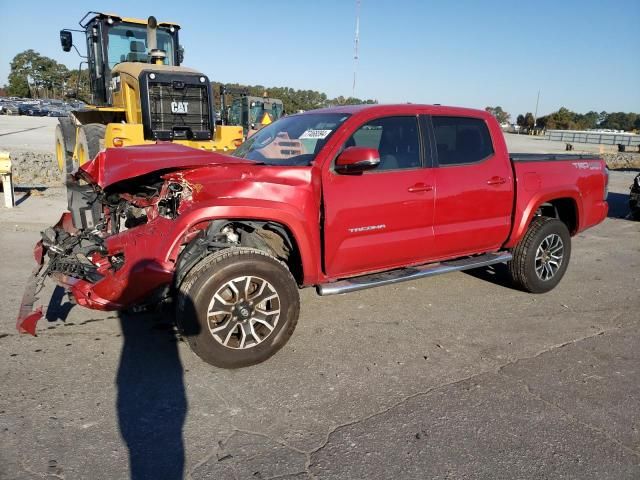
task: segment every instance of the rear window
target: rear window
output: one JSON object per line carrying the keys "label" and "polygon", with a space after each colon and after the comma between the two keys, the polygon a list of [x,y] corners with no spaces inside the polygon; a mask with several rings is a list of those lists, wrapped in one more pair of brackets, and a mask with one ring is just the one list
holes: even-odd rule
{"label": "rear window", "polygon": [[494,153],[490,135],[486,123],[480,119],[464,117],[455,117],[433,116],[432,120],[436,141],[439,165],[454,165],[474,163],[481,161]]}

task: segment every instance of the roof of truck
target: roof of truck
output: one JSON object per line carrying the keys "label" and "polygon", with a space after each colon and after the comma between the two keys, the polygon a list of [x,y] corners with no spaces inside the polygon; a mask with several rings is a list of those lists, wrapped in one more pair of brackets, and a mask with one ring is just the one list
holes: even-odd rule
{"label": "roof of truck", "polygon": [[417,113],[447,115],[457,115],[479,117],[484,118],[491,115],[487,112],[482,110],[459,107],[438,105],[436,104],[417,104],[408,103],[404,104],[369,104],[347,105],[336,106],[307,111],[310,113],[344,113],[353,114],[363,112],[374,112],[382,114],[389,113],[402,113],[413,114]]}

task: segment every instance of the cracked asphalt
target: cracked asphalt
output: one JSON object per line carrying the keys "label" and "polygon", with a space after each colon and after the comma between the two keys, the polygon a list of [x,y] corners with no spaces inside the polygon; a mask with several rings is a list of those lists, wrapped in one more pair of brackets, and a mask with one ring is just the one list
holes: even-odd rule
{"label": "cracked asphalt", "polygon": [[41,228],[54,222],[64,206],[64,192],[53,189],[24,198],[15,210],[0,209],[0,381],[0,479],[108,479],[135,478],[244,479],[513,478],[640,479],[640,223],[626,220],[626,199],[633,172],[612,173],[611,218],[574,238],[571,265],[557,289],[545,295],[531,295],[509,288],[503,267],[449,275],[323,299],[304,289],[300,323],[290,342],[267,363],[236,371],[219,370],[201,362],[173,332],[170,313],[118,314],[73,307],[50,284],[40,297],[47,313],[39,326],[37,339],[15,333],[15,318],[24,283],[32,267],[31,250]]}

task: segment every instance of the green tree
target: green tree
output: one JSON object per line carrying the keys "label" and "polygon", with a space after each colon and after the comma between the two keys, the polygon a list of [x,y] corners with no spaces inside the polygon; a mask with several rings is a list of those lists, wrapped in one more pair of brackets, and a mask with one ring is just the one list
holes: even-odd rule
{"label": "green tree", "polygon": [[509,122],[510,118],[510,114],[504,111],[501,106],[492,107],[488,106],[484,109],[494,116],[500,124],[507,122]]}
{"label": "green tree", "polygon": [[[369,103],[367,104],[377,103],[377,101],[372,99],[363,100],[358,98],[346,97],[341,96],[330,100],[325,93],[312,90],[298,90],[288,87],[266,87],[262,85],[256,85],[252,86],[248,85],[234,84],[224,84],[230,87],[246,88],[251,96],[262,96],[266,92],[269,97],[282,99],[285,111],[289,113],[294,113],[300,110],[309,110],[326,107],[332,105],[343,105]],[[221,83],[213,81],[212,86],[214,94],[214,104],[218,109],[221,104],[219,92]]]}
{"label": "green tree", "polygon": [[524,127],[529,129],[533,128],[535,124],[535,120],[533,115],[531,112],[527,112],[524,117],[523,119]]}
{"label": "green tree", "polygon": [[634,129],[636,121],[638,118],[638,114],[634,113],[617,112],[613,112],[608,114],[606,118],[600,125],[603,128],[619,130],[630,131]]}
{"label": "green tree", "polygon": [[517,117],[516,124],[519,126],[524,127],[525,123],[525,119],[524,115],[520,114]]}
{"label": "green tree", "polygon": [[11,70],[8,78],[9,82],[8,89],[10,95],[29,97],[33,96],[60,97],[63,95],[64,86],[69,74],[68,69],[63,65],[50,58],[42,56],[37,52],[31,49],[17,54],[11,62],[10,66]]}

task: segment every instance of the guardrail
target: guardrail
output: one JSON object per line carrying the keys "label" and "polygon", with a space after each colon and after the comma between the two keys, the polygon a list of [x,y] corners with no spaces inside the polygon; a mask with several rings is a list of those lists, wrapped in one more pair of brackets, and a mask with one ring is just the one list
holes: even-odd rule
{"label": "guardrail", "polygon": [[607,133],[583,131],[561,130],[547,130],[544,135],[547,140],[558,141],[573,143],[586,143],[593,144],[616,145],[635,146],[640,145],[640,135],[632,134]]}

